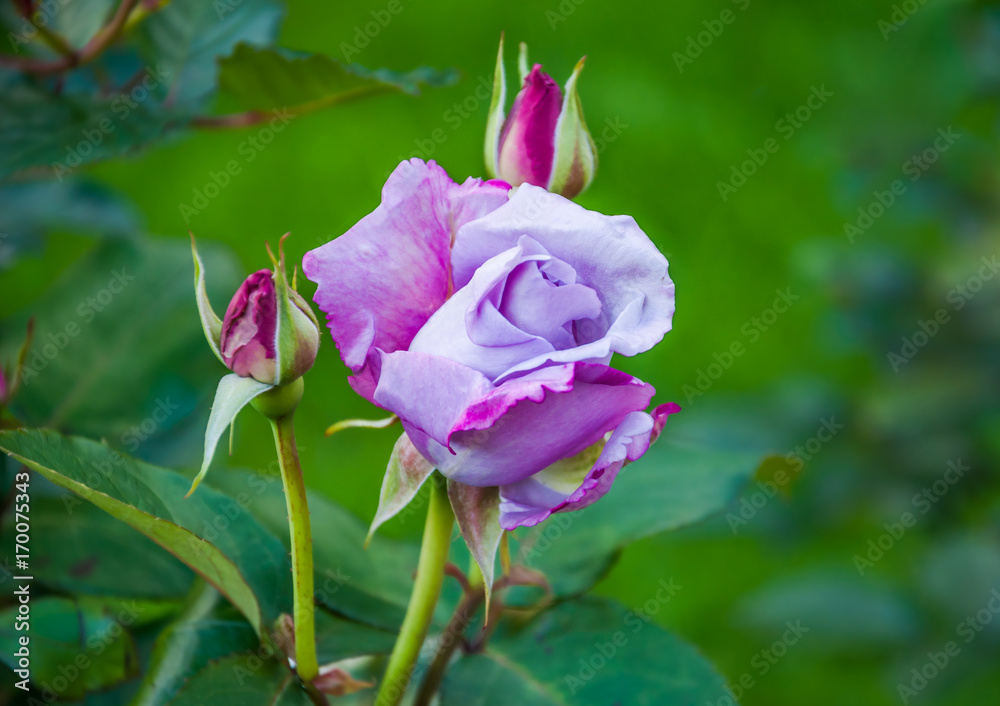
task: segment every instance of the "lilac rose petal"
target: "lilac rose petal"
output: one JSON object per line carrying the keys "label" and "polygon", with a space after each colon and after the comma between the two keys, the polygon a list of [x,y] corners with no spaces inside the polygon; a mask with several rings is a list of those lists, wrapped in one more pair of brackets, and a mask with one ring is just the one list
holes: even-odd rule
{"label": "lilac rose petal", "polygon": [[624,466],[640,458],[657,438],[669,415],[681,410],[674,402],[658,406],[651,415],[638,411],[628,414],[609,436],[598,457],[581,482],[577,477],[579,469],[574,467],[571,459],[555,464],[524,480],[501,487],[500,524],[507,531],[522,526],[533,526],[543,521],[556,512],[571,512],[587,507],[605,495]]}
{"label": "lilac rose petal", "polygon": [[525,360],[507,374],[533,369],[547,363],[560,363],[578,360],[609,360],[612,352],[630,356],[652,348],[670,330],[674,308],[674,286],[669,277],[667,261],[632,218],[627,216],[606,216],[583,208],[569,200],[540,188],[525,184],[515,190],[506,204],[458,229],[452,253],[453,278],[457,289],[470,282],[481,264],[517,245],[522,236],[528,236],[552,256],[573,268],[577,282],[594,290],[600,298],[602,310],[598,317],[579,322],[575,329],[576,338],[583,350],[563,349]]}
{"label": "lilac rose petal", "polygon": [[327,317],[328,325],[345,364],[357,374],[352,383],[358,392],[370,400],[377,382],[378,360],[376,349],[388,352],[406,349],[415,334],[451,293],[449,251],[456,229],[498,207],[507,200],[508,185],[503,182],[468,179],[462,186],[452,181],[441,167],[415,159],[400,164],[385,183],[380,206],[340,237],[304,255],[303,268],[306,277],[318,285],[314,300]]}
{"label": "lilac rose petal", "polygon": [[567,364],[540,369],[493,387],[488,380],[468,367],[439,356],[401,351],[383,357],[381,376],[375,395],[376,403],[396,413],[417,449],[447,477],[472,486],[508,485],[524,479],[563,458],[579,453],[619,425],[629,413],[646,408],[654,393],[653,387],[628,375],[602,365],[586,363]]}

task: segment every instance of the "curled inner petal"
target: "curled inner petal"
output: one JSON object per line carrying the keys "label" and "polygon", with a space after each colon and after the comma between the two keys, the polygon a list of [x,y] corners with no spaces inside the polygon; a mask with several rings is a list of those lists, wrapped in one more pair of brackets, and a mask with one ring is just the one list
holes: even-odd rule
{"label": "curled inner petal", "polygon": [[243,283],[229,304],[222,325],[220,347],[223,360],[231,370],[243,377],[252,377],[264,382],[272,382],[275,375],[275,335],[277,316],[277,304],[271,271],[265,269],[252,274]]}

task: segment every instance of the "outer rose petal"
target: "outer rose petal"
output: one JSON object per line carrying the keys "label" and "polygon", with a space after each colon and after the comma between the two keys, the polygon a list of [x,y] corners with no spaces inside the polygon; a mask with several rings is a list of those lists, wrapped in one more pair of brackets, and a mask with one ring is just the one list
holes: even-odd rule
{"label": "outer rose petal", "polygon": [[390,352],[407,348],[414,335],[450,295],[450,246],[455,232],[460,226],[497,208],[506,201],[509,187],[505,182],[470,179],[458,186],[438,164],[414,159],[400,164],[383,187],[381,205],[340,237],[304,255],[303,274],[318,285],[314,301],[327,316],[328,325],[345,364],[358,375],[352,382],[357,392],[370,399],[378,378],[378,357],[374,349]]}
{"label": "outer rose petal", "polygon": [[588,506],[605,495],[624,466],[642,456],[659,435],[668,415],[680,411],[680,407],[672,402],[657,407],[651,416],[643,412],[631,412],[610,435],[598,457],[577,487],[573,489],[578,471],[573,465],[574,459],[566,459],[522,481],[501,487],[500,524],[506,531],[521,526],[534,526],[554,513],[575,511]]}
{"label": "outer rose petal", "polygon": [[668,275],[668,261],[629,216],[607,216],[587,210],[560,196],[524,183],[514,191],[507,203],[483,217],[468,223],[458,230],[452,253],[453,278],[456,288],[465,286],[482,263],[517,244],[519,237],[526,235],[538,242],[549,253],[574,268],[578,282],[593,288],[601,299],[602,313],[598,318],[577,323],[577,338],[587,355],[569,349],[526,361],[513,372],[533,369],[548,362],[566,362],[571,359],[607,359],[612,352],[630,356],[652,348],[670,330],[674,308],[674,286]]}
{"label": "outer rose petal", "polygon": [[398,414],[415,447],[445,475],[464,484],[480,486],[507,485],[524,479],[561,459],[581,452],[620,424],[629,413],[647,408],[654,391],[651,385],[600,364],[576,363],[539,369],[494,388],[485,377],[467,367],[438,356],[400,351],[383,357],[381,377],[374,396],[376,403]]}

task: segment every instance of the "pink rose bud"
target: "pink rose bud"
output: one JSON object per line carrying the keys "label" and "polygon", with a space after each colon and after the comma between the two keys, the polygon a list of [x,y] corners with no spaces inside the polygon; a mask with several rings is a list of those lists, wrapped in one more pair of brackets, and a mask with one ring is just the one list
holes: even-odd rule
{"label": "pink rose bud", "polygon": [[505,94],[505,78],[503,62],[503,43],[501,39],[487,129],[485,152],[487,169],[492,177],[500,178],[514,186],[524,183],[533,184],[570,198],[582,192],[593,180],[597,162],[596,150],[586,125],[576,87],[578,77],[583,67],[583,58],[576,66],[563,92],[551,77],[537,63],[529,72],[526,45],[522,43],[519,64],[522,88],[515,98],[509,115],[504,116]]}
{"label": "pink rose bud", "polygon": [[314,363],[319,347],[319,324],[309,305],[286,280],[283,253],[280,260],[274,259],[274,271],[263,269],[251,274],[235,293],[221,322],[212,311],[207,299],[200,259],[195,251],[196,289],[200,314],[207,338],[213,350],[226,366],[240,377],[251,378],[269,385],[286,384],[303,375]]}
{"label": "pink rose bud", "polygon": [[273,384],[276,376],[276,359],[275,336],[277,307],[273,282],[270,270],[264,269],[250,275],[239,288],[230,303],[223,319],[220,347],[224,363],[234,372],[243,377],[252,377],[262,382]]}

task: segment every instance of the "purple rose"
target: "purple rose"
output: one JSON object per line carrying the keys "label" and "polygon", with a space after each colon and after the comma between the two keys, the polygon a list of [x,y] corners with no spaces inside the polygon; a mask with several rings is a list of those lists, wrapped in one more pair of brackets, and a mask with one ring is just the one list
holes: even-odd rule
{"label": "purple rose", "polygon": [[624,464],[641,457],[676,405],[664,405],[647,415],[653,386],[607,366],[614,352],[631,356],[653,347],[671,327],[675,289],[667,273],[667,261],[630,216],[602,216],[528,183],[512,191],[506,183],[471,179],[459,186],[438,165],[414,159],[400,164],[384,186],[381,205],[341,237],[305,255],[302,270],[318,287],[314,300],[324,312],[344,362],[352,369],[354,390],[398,416],[414,446],[448,478],[468,485],[500,488],[501,525],[506,529],[538,523],[554,512],[579,509],[603,496]]}

